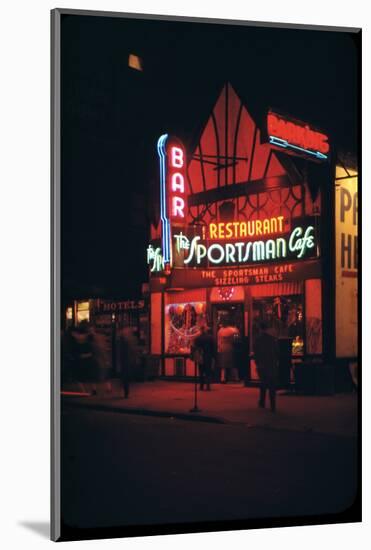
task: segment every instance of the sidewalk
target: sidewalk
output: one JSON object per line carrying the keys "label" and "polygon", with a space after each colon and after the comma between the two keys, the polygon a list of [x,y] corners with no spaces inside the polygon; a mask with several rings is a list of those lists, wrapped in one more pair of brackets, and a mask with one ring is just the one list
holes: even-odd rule
{"label": "sidewalk", "polygon": [[272,414],[269,408],[260,410],[257,406],[258,398],[258,388],[245,388],[241,384],[213,385],[210,392],[198,391],[198,406],[201,412],[193,413],[189,412],[194,403],[194,384],[186,382],[160,381],[132,384],[129,399],[118,397],[81,397],[63,396],[63,403],[74,406],[128,413],[180,418],[184,419],[224,423],[233,423],[244,424],[248,427],[257,427],[269,429],[300,431],[309,431],[347,436],[357,436],[357,394],[339,394],[331,396],[307,396],[287,395],[283,392],[277,392],[277,412]]}

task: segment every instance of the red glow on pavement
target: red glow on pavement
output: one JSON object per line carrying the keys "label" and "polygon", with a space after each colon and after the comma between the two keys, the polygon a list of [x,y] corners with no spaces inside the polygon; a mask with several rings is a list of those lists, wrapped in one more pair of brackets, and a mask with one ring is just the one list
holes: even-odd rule
{"label": "red glow on pavement", "polygon": [[88,397],[91,396],[91,393],[83,392],[64,391],[63,391],[61,391],[61,395],[66,396],[86,397],[84,396]]}

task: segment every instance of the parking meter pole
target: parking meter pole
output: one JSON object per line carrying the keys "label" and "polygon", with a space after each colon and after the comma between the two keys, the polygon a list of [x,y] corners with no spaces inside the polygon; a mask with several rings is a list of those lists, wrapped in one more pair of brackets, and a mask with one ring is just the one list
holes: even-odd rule
{"label": "parking meter pole", "polygon": [[194,378],[195,382],[194,383],[194,405],[192,409],[190,409],[190,412],[195,413],[200,412],[200,410],[197,405],[197,395],[198,397],[197,388],[198,384],[197,369],[197,363],[195,360],[194,366],[195,364]]}

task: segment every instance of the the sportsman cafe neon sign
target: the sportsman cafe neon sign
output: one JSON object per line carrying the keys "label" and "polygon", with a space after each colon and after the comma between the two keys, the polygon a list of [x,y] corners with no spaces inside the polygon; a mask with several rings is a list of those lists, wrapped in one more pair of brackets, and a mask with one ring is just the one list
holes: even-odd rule
{"label": "the sportsman cafe neon sign", "polygon": [[[202,234],[190,237],[181,231],[174,232],[173,243],[175,254],[174,267],[184,267],[229,266],[264,263],[270,261],[303,259],[316,256],[316,249],[317,245],[314,225],[299,225],[293,228],[289,232],[285,232],[285,222],[282,216],[248,222],[212,223],[202,228]],[[160,248],[155,249],[151,244],[147,250],[147,260],[152,272],[158,272],[164,269]]]}
{"label": "the sportsman cafe neon sign", "polygon": [[278,236],[264,240],[245,240],[228,242],[224,243],[216,242],[211,244],[203,242],[201,236],[196,236],[190,239],[181,232],[174,235],[175,245],[178,252],[184,251],[184,266],[194,267],[201,266],[206,262],[211,265],[238,265],[250,263],[259,263],[267,261],[272,261],[290,258],[295,259],[303,259],[316,245],[314,231],[314,226],[308,225],[307,227],[297,226],[287,235]]}

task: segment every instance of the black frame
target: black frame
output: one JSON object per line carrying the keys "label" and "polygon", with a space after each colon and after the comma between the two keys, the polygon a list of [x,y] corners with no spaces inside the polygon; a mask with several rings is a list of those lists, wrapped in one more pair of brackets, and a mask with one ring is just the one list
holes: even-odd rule
{"label": "black frame", "polygon": [[[357,47],[359,68],[362,60],[361,37],[361,28],[332,27],[316,25],[302,25],[199,18],[67,9],[56,9],[51,11],[51,206],[51,255],[52,259],[51,280],[51,462],[51,539],[56,541],[156,535],[258,528],[340,523],[361,521],[361,469],[358,470],[359,492],[352,508],[333,517],[314,516],[302,517],[252,519],[195,523],[189,523],[86,529],[68,527],[62,524],[60,505],[60,387],[60,361],[61,297],[60,204],[61,183],[60,132],[61,123],[60,112],[61,105],[60,88],[61,63],[60,58],[61,16],[66,15],[171,21],[176,21],[287,29],[318,30],[353,33]],[[333,198],[329,189],[326,203],[328,225],[325,232],[333,238],[322,240],[323,254],[327,253],[329,260],[326,269],[328,275],[335,274],[335,257],[328,244],[334,237],[334,217]],[[329,319],[335,319],[334,284],[323,289],[323,304]],[[335,356],[335,342],[334,323],[330,323],[331,328],[323,337],[327,346],[326,353],[329,359]],[[361,117],[359,104],[358,109],[358,142],[361,147]],[[359,263],[359,285],[361,285],[361,232],[360,230]],[[359,169],[360,195],[362,181],[361,154],[359,149]],[[361,73],[359,69],[358,96],[361,100]],[[361,297],[358,293],[359,317],[361,317]],[[359,218],[359,227],[362,228],[361,212]],[[359,414],[363,405],[359,398]],[[361,328],[358,338],[361,344]],[[360,372],[360,387],[363,380]],[[324,277],[328,282],[331,277]],[[359,440],[359,451],[362,444]]]}

